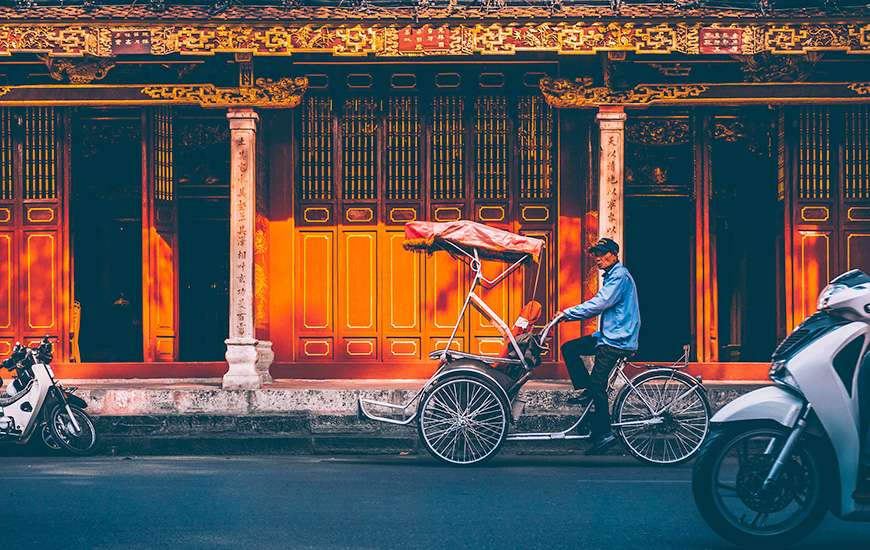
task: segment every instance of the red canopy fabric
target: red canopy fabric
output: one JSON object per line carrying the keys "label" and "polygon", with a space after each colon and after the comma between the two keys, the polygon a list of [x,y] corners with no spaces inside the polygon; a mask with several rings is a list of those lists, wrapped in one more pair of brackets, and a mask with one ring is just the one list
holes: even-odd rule
{"label": "red canopy fabric", "polygon": [[413,221],[405,224],[405,237],[404,248],[411,250],[425,250],[430,251],[442,247],[446,241],[461,246],[477,248],[485,256],[509,259],[524,254],[530,254],[537,263],[544,246],[544,240],[513,233],[468,220],[460,220],[451,222],[441,222]]}

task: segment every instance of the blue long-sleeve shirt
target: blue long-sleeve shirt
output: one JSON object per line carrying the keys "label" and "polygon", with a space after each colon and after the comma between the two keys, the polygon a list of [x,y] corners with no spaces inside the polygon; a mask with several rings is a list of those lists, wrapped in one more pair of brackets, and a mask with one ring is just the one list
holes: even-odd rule
{"label": "blue long-sleeve shirt", "polygon": [[579,305],[563,310],[568,321],[589,319],[600,315],[599,331],[594,334],[599,340],[599,344],[604,344],[621,349],[635,351],[638,347],[638,337],[641,323],[636,286],[631,274],[621,263],[618,262],[605,271],[601,287],[594,297]]}

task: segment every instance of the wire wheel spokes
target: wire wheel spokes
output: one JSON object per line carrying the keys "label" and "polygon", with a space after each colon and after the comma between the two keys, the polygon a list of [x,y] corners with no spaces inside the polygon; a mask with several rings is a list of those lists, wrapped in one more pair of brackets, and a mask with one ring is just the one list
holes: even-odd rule
{"label": "wire wheel spokes", "polygon": [[636,383],[634,390],[629,390],[616,412],[617,424],[626,424],[618,429],[625,444],[638,458],[657,464],[673,464],[686,460],[699,450],[709,430],[709,406],[701,389],[686,381],[665,374],[644,379]]}
{"label": "wire wheel spokes", "polygon": [[464,378],[448,381],[438,386],[425,398],[420,416],[420,432],[429,450],[439,458],[453,464],[471,464],[482,461],[492,455],[502,442],[506,433],[507,421],[505,407],[494,391],[479,381]]}

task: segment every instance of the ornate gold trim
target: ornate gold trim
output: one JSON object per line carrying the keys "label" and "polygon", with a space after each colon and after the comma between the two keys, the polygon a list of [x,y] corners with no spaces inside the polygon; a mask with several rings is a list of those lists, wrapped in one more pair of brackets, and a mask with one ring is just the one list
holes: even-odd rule
{"label": "ornate gold trim", "polygon": [[13,89],[10,87],[0,87],[0,96],[2,96],[7,94]]}
{"label": "ornate gold trim", "polygon": [[859,95],[866,95],[870,94],[870,82],[854,82],[847,85],[847,88],[853,91]]}
{"label": "ornate gold trim", "polygon": [[307,78],[303,77],[283,78],[276,82],[267,78],[257,78],[254,86],[221,88],[210,84],[199,85],[153,86],[142,88],[141,93],[155,100],[162,100],[178,103],[197,104],[203,107],[212,107],[247,106],[265,108],[293,108],[299,105],[308,86]]}
{"label": "ornate gold trim", "polygon": [[572,80],[557,78],[545,77],[540,80],[540,88],[548,104],[557,108],[573,108],[592,107],[600,105],[618,105],[647,104],[671,101],[691,97],[697,97],[707,90],[708,86],[695,84],[677,85],[638,85],[631,89],[623,91],[615,91],[603,86],[591,86],[591,79],[580,79]]}
{"label": "ornate gold trim", "polygon": [[99,58],[73,59],[42,56],[49,71],[50,76],[55,80],[60,82],[67,81],[72,84],[89,84],[96,80],[101,80],[106,77],[111,69],[115,67],[114,59]]}
{"label": "ornate gold trim", "polygon": [[825,222],[829,220],[830,212],[826,206],[803,206],[800,211],[801,220],[807,222]]}
{"label": "ornate gold trim", "polygon": [[[600,51],[613,51],[655,54],[751,55],[762,52],[793,54],[824,50],[857,53],[870,53],[870,24],[864,21],[842,22],[764,22],[749,24],[695,21],[690,23],[674,19],[669,21],[641,20],[614,22],[594,21],[587,19],[568,22],[511,23],[492,22],[455,24],[388,25],[378,22],[292,25],[272,22],[217,24],[213,22],[162,24],[144,22],[138,25],[114,22],[62,23],[7,23],[0,25],[0,56],[15,53],[46,53],[56,56],[84,56],[109,57],[131,53],[158,55],[210,55],[220,52],[249,52],[255,55],[290,55],[300,52],[315,52],[357,56],[374,55],[378,56],[487,55],[511,55],[521,51],[545,51],[563,54],[594,54]],[[702,43],[701,34],[727,29],[734,39],[733,45],[717,51]],[[135,34],[141,41],[136,52],[116,47],[112,36]]]}

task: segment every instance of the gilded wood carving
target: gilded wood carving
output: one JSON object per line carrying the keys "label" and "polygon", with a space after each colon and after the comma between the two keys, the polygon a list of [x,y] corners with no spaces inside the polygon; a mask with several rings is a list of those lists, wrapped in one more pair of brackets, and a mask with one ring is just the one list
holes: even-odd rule
{"label": "gilded wood carving", "polygon": [[707,90],[707,86],[694,84],[682,85],[639,85],[624,91],[615,91],[603,86],[592,86],[590,79],[579,79],[573,80],[545,77],[540,80],[540,88],[548,104],[558,108],[574,108],[591,107],[601,105],[614,105],[649,104],[659,102],[664,102],[698,96]]}
{"label": "gilded wood carving", "polygon": [[[0,24],[0,55],[21,52],[40,52],[54,55],[107,57],[129,53],[210,55],[216,52],[250,52],[256,55],[289,55],[293,53],[316,51],[338,55],[417,56],[432,55],[513,54],[519,51],[550,51],[568,54],[591,54],[601,51],[628,51],[638,53],[730,54],[751,55],[763,52],[795,54],[821,50],[833,50],[854,53],[870,52],[870,23],[778,23],[742,24],[664,22],[653,23],[577,21],[563,23],[495,24],[456,24],[411,26],[368,24],[363,25],[313,24],[297,26],[277,24],[167,25],[145,23],[138,26],[101,23],[70,25],[31,24]],[[728,48],[710,50],[709,36],[729,36]],[[135,44],[128,46],[126,36],[135,36]]]}
{"label": "gilded wood carving", "polygon": [[308,85],[307,77],[296,77],[294,78],[283,78],[277,81],[265,78],[258,78],[253,86],[231,87],[217,87],[211,84],[197,85],[155,86],[144,87],[140,92],[152,99],[169,101],[175,103],[184,103],[197,104],[204,107],[219,107],[246,106],[268,108],[294,108],[300,104]]}

